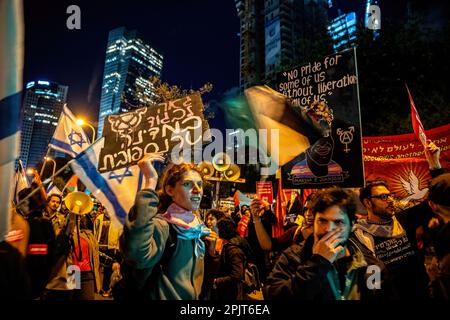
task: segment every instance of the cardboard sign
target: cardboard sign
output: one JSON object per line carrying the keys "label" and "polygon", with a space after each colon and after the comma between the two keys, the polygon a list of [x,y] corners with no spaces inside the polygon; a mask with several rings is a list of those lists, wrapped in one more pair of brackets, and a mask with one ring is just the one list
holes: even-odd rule
{"label": "cardboard sign", "polygon": [[182,149],[185,144],[196,150],[201,150],[203,133],[208,129],[208,125],[203,116],[203,105],[199,92],[183,98],[121,114],[108,116],[105,122],[103,133],[105,140],[104,146],[100,153],[98,171],[102,173],[134,165],[148,153],[161,152],[167,154],[175,147]]}

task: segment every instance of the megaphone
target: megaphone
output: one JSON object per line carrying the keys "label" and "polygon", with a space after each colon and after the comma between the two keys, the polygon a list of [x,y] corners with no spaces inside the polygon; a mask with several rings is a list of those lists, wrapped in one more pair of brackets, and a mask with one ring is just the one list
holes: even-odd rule
{"label": "megaphone", "polygon": [[213,166],[211,163],[204,161],[203,161],[197,165],[198,168],[201,172],[204,178],[207,179],[213,176],[215,171]]}
{"label": "megaphone", "polygon": [[226,171],[225,169],[224,176],[225,178],[230,181],[236,181],[240,176],[240,167],[236,164],[232,164]]}
{"label": "megaphone", "polygon": [[83,215],[87,214],[92,211],[93,207],[93,202],[91,198],[86,194],[83,192],[71,192],[65,197],[64,202],[68,210],[73,213],[79,215]]}
{"label": "megaphone", "polygon": [[214,156],[212,160],[212,164],[215,169],[220,172],[224,172],[225,171],[229,168],[231,164],[231,160],[227,153],[221,152]]}

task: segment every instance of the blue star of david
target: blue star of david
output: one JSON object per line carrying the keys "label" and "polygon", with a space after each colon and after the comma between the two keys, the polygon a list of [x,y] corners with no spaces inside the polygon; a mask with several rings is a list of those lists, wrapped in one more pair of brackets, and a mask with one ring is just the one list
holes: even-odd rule
{"label": "blue star of david", "polygon": [[128,166],[122,174],[116,174],[114,171],[110,172],[109,176],[108,177],[109,180],[117,179],[120,185],[121,183],[125,177],[132,177],[133,175],[131,171],[130,172]]}
{"label": "blue star of david", "polygon": [[[82,134],[78,132],[73,129],[72,129],[69,135],[68,134],[69,141],[71,146],[75,144],[82,148],[83,144],[86,143],[87,143],[83,138]],[[79,138],[75,139],[74,138],[75,136]]]}

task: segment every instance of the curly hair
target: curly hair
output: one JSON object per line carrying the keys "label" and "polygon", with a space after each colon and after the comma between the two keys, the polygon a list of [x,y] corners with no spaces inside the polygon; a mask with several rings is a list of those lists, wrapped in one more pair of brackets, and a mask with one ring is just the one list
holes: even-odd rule
{"label": "curly hair", "polygon": [[167,186],[175,187],[176,183],[181,180],[183,176],[186,172],[193,171],[197,172],[203,178],[202,174],[195,164],[189,163],[181,163],[179,164],[173,164],[167,167],[164,172],[160,181],[160,187],[158,193],[159,199],[158,212],[160,213],[165,212],[170,205],[173,201],[171,196],[165,191]]}
{"label": "curly hair", "polygon": [[311,201],[311,211],[315,217],[317,212],[323,212],[327,209],[333,206],[337,206],[346,213],[350,221],[353,222],[356,220],[355,212],[356,214],[356,205],[352,194],[341,188],[337,187],[327,188],[328,189],[321,190],[315,193]]}
{"label": "curly hair", "polygon": [[231,218],[227,217],[225,217],[220,219],[217,223],[217,227],[219,232],[219,237],[226,240],[230,240],[231,239],[237,235],[236,226],[234,222]]}
{"label": "curly hair", "polygon": [[205,221],[207,220],[210,215],[214,217],[217,221],[221,219],[226,217],[225,213],[223,211],[216,209],[209,209],[205,215]]}

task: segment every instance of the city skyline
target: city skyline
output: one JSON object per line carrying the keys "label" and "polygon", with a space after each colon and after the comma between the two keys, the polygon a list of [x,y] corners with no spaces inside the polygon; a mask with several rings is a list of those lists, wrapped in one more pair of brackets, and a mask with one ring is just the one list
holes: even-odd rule
{"label": "city skyline", "polygon": [[103,76],[99,116],[97,132],[98,132],[98,138],[102,136],[104,121],[108,115],[123,112],[127,112],[132,110],[154,102],[157,97],[149,80],[153,76],[161,76],[163,64],[163,56],[140,38],[137,30],[128,30],[124,27],[120,27],[109,32]]}
{"label": "city skyline", "polygon": [[26,86],[23,104],[23,118],[21,126],[22,130],[20,152],[20,158],[25,168],[30,167],[35,167],[45,154],[47,150],[51,151],[51,155],[61,155],[60,153],[49,149],[48,145],[58,124],[58,120],[67,98],[68,87],[54,82],[38,80],[29,82]]}
{"label": "city skyline", "polygon": [[[197,89],[207,82],[211,82],[215,87],[209,95],[210,99],[218,99],[223,92],[239,84],[239,22],[233,2],[213,3],[209,1],[197,1],[189,4],[178,1],[169,1],[162,3],[127,2],[126,7],[120,2],[113,1],[109,3],[80,1],[75,2],[63,1],[55,3],[45,0],[39,2],[25,1],[25,43],[24,88],[27,82],[40,80],[57,82],[68,86],[68,105],[78,117],[86,117],[92,124],[97,125],[100,102],[104,62],[109,31],[122,26],[130,30],[136,29],[141,39],[164,56],[164,67],[162,71],[162,79],[172,85],[176,85],[187,89]],[[67,7],[73,4],[79,5],[81,12],[81,30],[69,30],[66,26],[66,19],[71,15],[66,13]]]}

